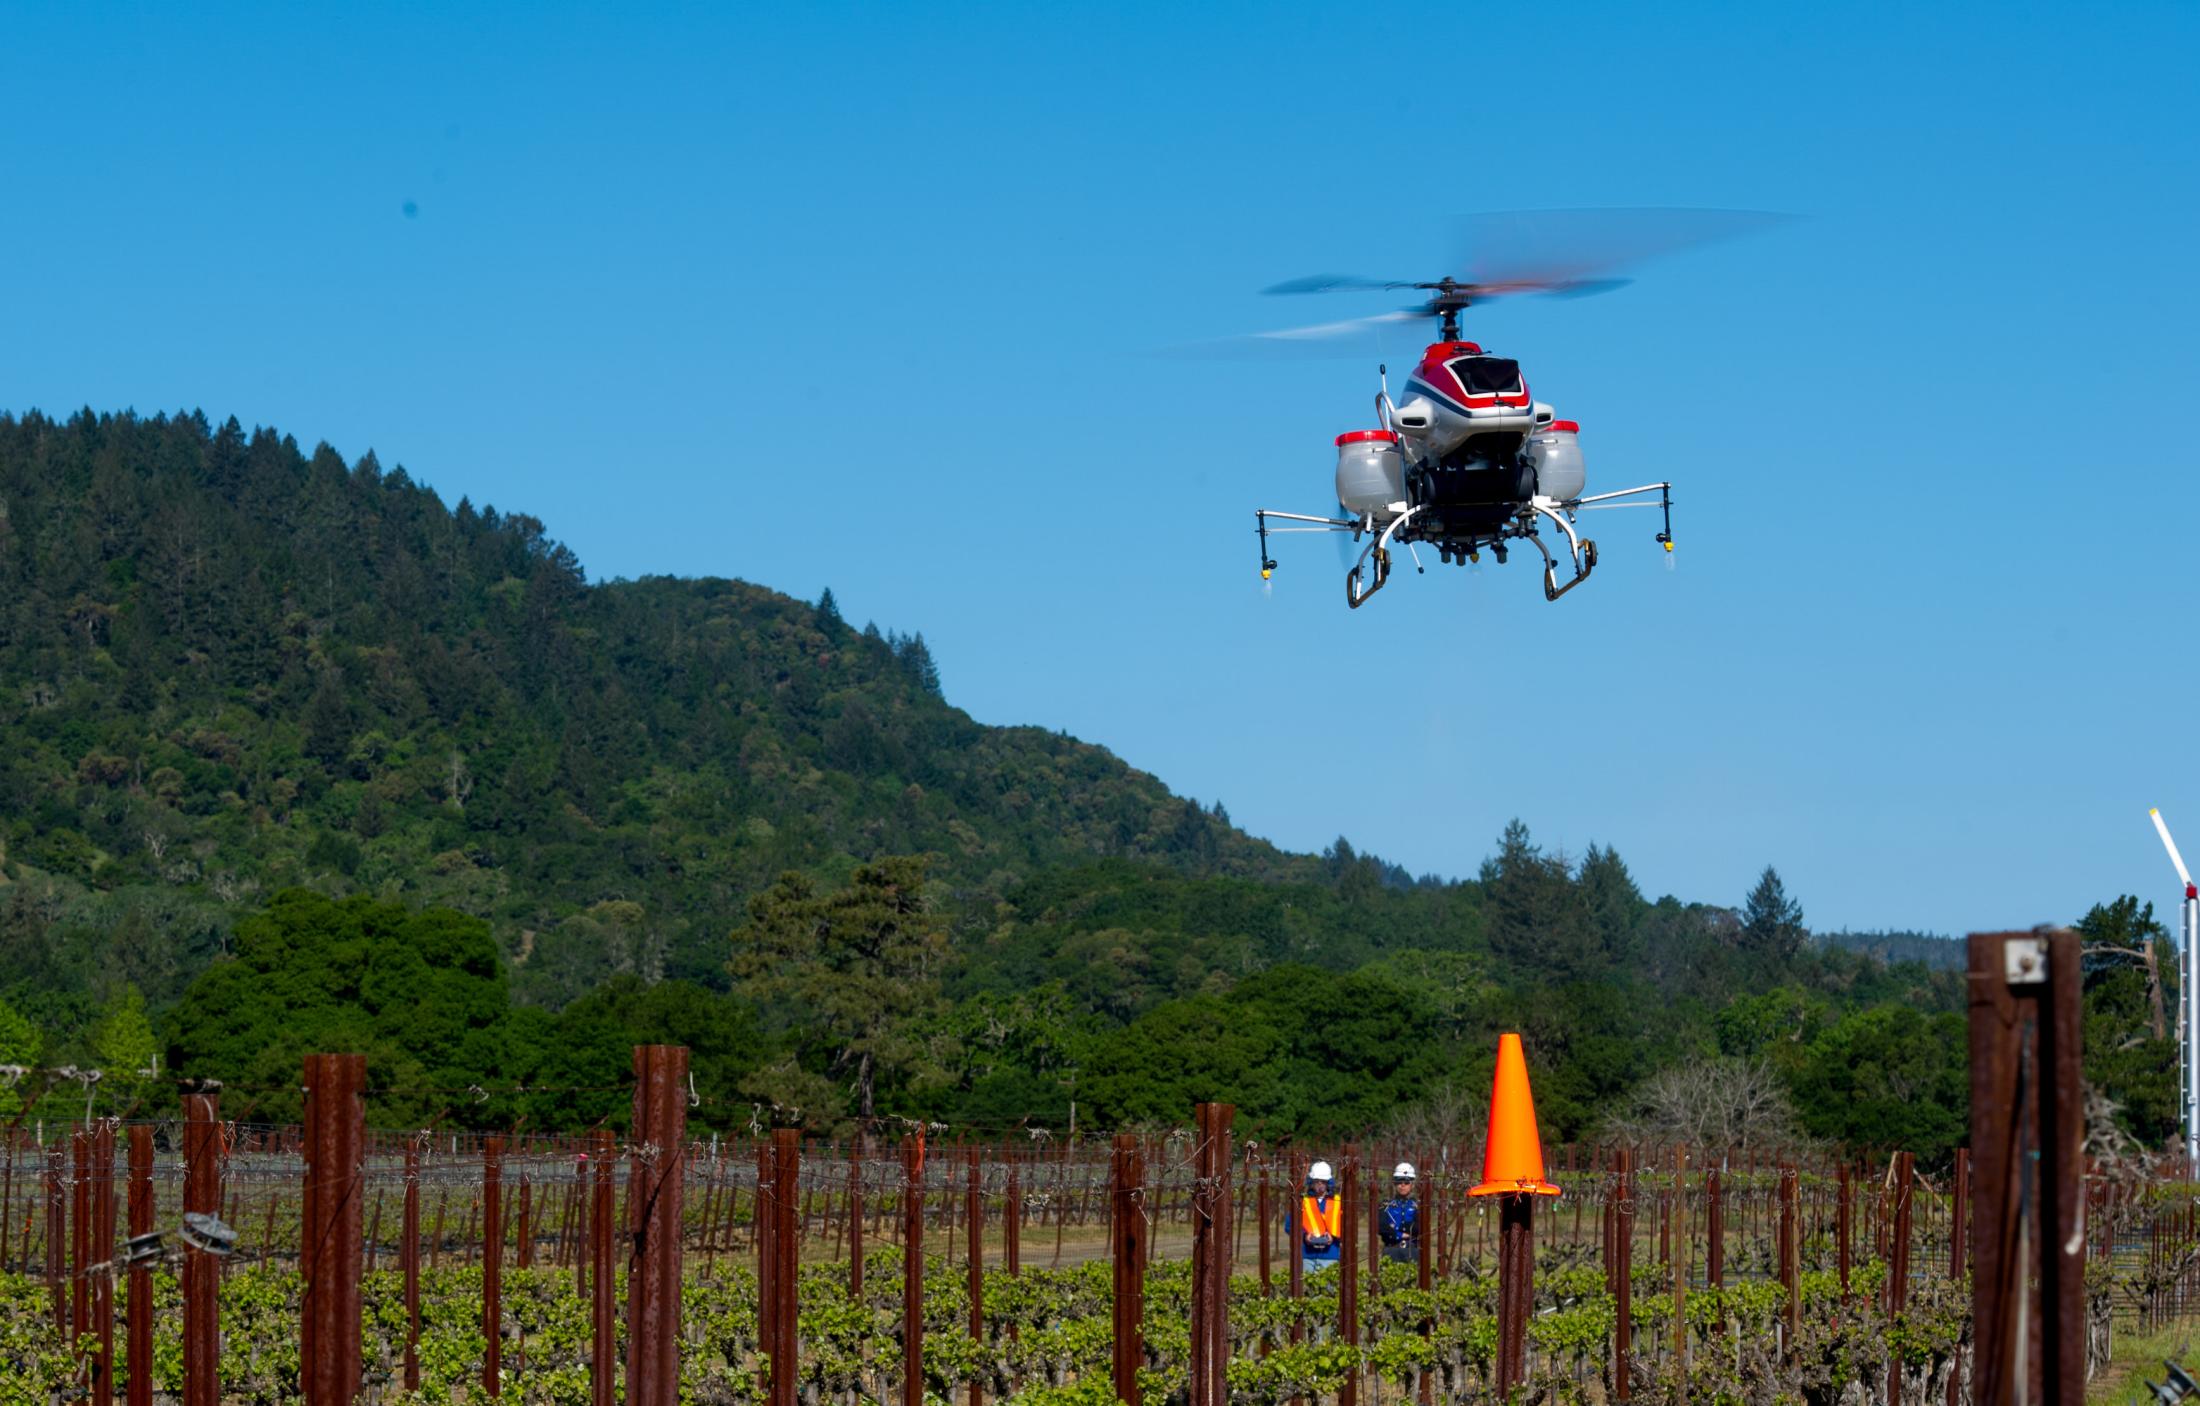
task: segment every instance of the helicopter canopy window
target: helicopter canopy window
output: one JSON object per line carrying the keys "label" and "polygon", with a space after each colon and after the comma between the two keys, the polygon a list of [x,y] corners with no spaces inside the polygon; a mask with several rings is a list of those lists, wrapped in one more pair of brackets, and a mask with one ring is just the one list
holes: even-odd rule
{"label": "helicopter canopy window", "polygon": [[1468,394],[1518,394],[1523,390],[1519,366],[1516,360],[1493,357],[1472,357],[1451,362],[1450,367]]}

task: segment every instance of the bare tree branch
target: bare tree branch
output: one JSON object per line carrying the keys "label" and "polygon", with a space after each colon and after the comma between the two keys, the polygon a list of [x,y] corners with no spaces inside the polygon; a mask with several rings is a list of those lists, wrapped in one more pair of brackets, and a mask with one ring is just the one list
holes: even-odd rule
{"label": "bare tree branch", "polygon": [[1628,1106],[1605,1123],[1605,1134],[1625,1141],[1688,1144],[1709,1149],[1772,1149],[1801,1147],[1808,1141],[1799,1128],[1784,1086],[1770,1065],[1761,1059],[1709,1059],[1672,1066],[1640,1085]]}

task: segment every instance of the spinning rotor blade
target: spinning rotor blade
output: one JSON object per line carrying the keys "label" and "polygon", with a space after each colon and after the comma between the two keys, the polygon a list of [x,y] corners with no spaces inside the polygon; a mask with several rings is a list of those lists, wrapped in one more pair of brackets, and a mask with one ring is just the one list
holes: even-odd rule
{"label": "spinning rotor blade", "polygon": [[1342,321],[1199,341],[1164,349],[1163,356],[1194,359],[1324,359],[1418,350],[1423,337],[1418,325],[1429,315],[1417,308]]}
{"label": "spinning rotor blade", "polygon": [[[1606,279],[1584,279],[1562,284],[1558,284],[1537,290],[1544,296],[1563,298],[1575,298],[1591,296],[1616,290],[1631,284],[1634,280],[1630,278],[1610,278]],[[1482,298],[1486,301],[1490,294],[1484,294]]]}
{"label": "spinning rotor blade", "polygon": [[1675,208],[1615,208],[1500,212],[1467,217],[1458,226],[1456,267],[1461,281],[1475,286],[1483,297],[1525,292],[1605,291],[1606,281],[1594,277],[1664,255],[1761,230],[1789,220],[1790,216],[1760,211]]}
{"label": "spinning rotor blade", "polygon": [[1264,294],[1298,294],[1337,291],[1392,290],[1411,288],[1419,286],[1411,282],[1373,280],[1358,276],[1335,274],[1318,274],[1285,281],[1262,290]]}
{"label": "spinning rotor blade", "polygon": [[[1632,280],[1600,275],[1681,250],[1735,237],[1786,222],[1790,216],[1770,212],[1687,208],[1617,208],[1498,212],[1466,217],[1457,226],[1454,288],[1475,302],[1528,293],[1575,298],[1610,291]],[[1263,290],[1270,294],[1416,289],[1438,290],[1438,282],[1370,279],[1354,275],[1324,274],[1289,280]]]}

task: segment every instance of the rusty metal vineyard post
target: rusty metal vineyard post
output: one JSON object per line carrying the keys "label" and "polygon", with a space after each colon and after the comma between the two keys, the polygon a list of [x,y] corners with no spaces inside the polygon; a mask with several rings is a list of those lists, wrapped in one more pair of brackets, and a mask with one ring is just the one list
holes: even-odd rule
{"label": "rusty metal vineyard post", "polygon": [[[1358,1291],[1359,1273],[1356,1216],[1356,1205],[1360,1167],[1360,1149],[1357,1143],[1348,1143],[1344,1149],[1341,1182],[1337,1190],[1340,1221],[1338,1243],[1340,1252],[1338,1326],[1340,1339],[1356,1353],[1360,1342]],[[1356,1366],[1344,1378],[1336,1395],[1337,1406],[1356,1406],[1359,1372]]]}
{"label": "rusty metal vineyard post", "polygon": [[1849,1302],[1852,1247],[1853,1190],[1850,1167],[1844,1162],[1838,1171],[1837,1250],[1838,1273],[1841,1301],[1845,1308]]}
{"label": "rusty metal vineyard post", "polygon": [[615,1205],[613,1134],[607,1129],[597,1129],[593,1135],[589,1173],[593,1183],[590,1222],[591,1295],[591,1361],[592,1406],[614,1406],[617,1396],[616,1317],[613,1260]]}
{"label": "rusty metal vineyard post", "polygon": [[1632,1250],[1635,1214],[1633,1198],[1634,1151],[1623,1148],[1614,1155],[1613,1260],[1611,1265],[1616,1303],[1613,1363],[1613,1400],[1626,1401],[1632,1398],[1632,1334],[1631,1311]]}
{"label": "rusty metal vineyard post", "polygon": [[1533,1230],[1534,1196],[1524,1192],[1499,1195],[1498,1335],[1496,1369],[1497,1392],[1507,1397],[1526,1380],[1527,1326],[1533,1303],[1534,1234]]}
{"label": "rusty metal vineyard post", "polygon": [[1228,1326],[1228,1295],[1230,1262],[1231,1188],[1230,1184],[1232,1105],[1197,1104],[1193,1196],[1193,1279],[1190,1378],[1192,1406],[1227,1406]]}
{"label": "rusty metal vineyard post", "polygon": [[[795,1406],[798,1385],[800,1224],[797,1215],[800,1192],[801,1135],[799,1129],[781,1128],[772,1130],[772,1181],[770,1199],[773,1300],[769,1315],[770,1335],[761,1340],[770,1358],[768,1406]],[[758,1216],[763,1219],[765,1201],[760,1197]]]}
{"label": "rusty metal vineyard post", "polygon": [[[1258,1277],[1262,1298],[1272,1295],[1272,1216],[1269,1159],[1263,1158],[1260,1163],[1256,1191],[1256,1204]],[[1266,1355],[1268,1344],[1264,1336],[1262,1343],[1262,1355]]]}
{"label": "rusty metal vineyard post", "polygon": [[903,1140],[903,1265],[902,1406],[924,1406],[923,1331],[922,1306],[924,1268],[923,1259],[924,1202],[923,1187],[924,1150],[921,1131]]}
{"label": "rusty metal vineyard post", "polygon": [[90,1132],[91,1185],[89,1189],[90,1241],[94,1251],[85,1268],[90,1278],[90,1328],[99,1343],[90,1378],[92,1406],[112,1406],[114,1365],[114,1280],[110,1269],[115,1247],[114,1186],[114,1121],[102,1119]]}
{"label": "rusty metal vineyard post", "polygon": [[[1952,1175],[1948,1275],[1951,1282],[1959,1281],[1965,1269],[1968,1240],[1970,1160],[1968,1148],[1957,1148]],[[1960,1357],[1949,1373],[1947,1385],[1947,1406],[1959,1406],[1964,1374]],[[2105,1243],[2112,1239],[2110,1235],[2103,1237]]]}
{"label": "rusty metal vineyard post", "polygon": [[[1382,1201],[1381,1172],[1378,1166],[1368,1175],[1366,1204],[1367,1224],[1365,1248],[1366,1282],[1370,1296],[1379,1296],[1381,1291],[1380,1280],[1381,1251],[1380,1234],[1380,1221]],[[1378,1157],[1378,1161],[1388,1161],[1388,1157]]]}
{"label": "rusty metal vineyard post", "polygon": [[630,1162],[628,1222],[633,1241],[629,1257],[627,1406],[677,1406],[680,1376],[681,1312],[681,1239],[689,1053],[684,1047],[653,1045],[634,1048],[633,1145]]}
{"label": "rusty metal vineyard post", "polygon": [[[1021,1266],[1020,1251],[1020,1234],[1024,1211],[1020,1174],[1020,1162],[1012,1156],[1008,1166],[1005,1197],[1006,1201],[1004,1216],[1004,1265],[1006,1273],[1012,1278],[1020,1277]],[[1016,1332],[1016,1326],[1013,1322],[1010,1326],[1012,1339]]]}
{"label": "rusty metal vineyard post", "polygon": [[1969,1207],[1971,1173],[1969,1148],[1960,1147],[1956,1150],[1952,1175],[1949,1244],[1950,1253],[1948,1275],[1951,1280],[1960,1279],[1967,1266]]}
{"label": "rusty metal vineyard post", "polygon": [[1974,1399],[1981,1406],[2001,1406],[2018,1401],[2080,1401],[2084,1395],[2084,1229],[2082,1221],[2083,1086],[2078,937],[2067,930],[2050,933],[1974,933],[1968,940],[1968,1010],[1971,1118]]}
{"label": "rusty metal vineyard post", "polygon": [[1778,1171],[1778,1274],[1783,1291],[1782,1334],[1782,1354],[1791,1358],[1798,1352],[1800,1331],[1800,1232],[1798,1210],[1799,1174],[1794,1166],[1782,1166]]}
{"label": "rusty metal vineyard post", "polygon": [[384,1191],[377,1187],[374,1202],[374,1209],[368,1225],[366,1237],[367,1262],[366,1269],[369,1275],[377,1271],[380,1249],[381,1227]]}
{"label": "rusty metal vineyard post", "polygon": [[[214,1256],[188,1245],[184,1252],[183,1283],[184,1317],[182,1406],[219,1406],[218,1309],[219,1266]],[[195,1093],[185,1097],[183,1210],[187,1214],[218,1214],[221,1202],[220,1131],[217,1094]]]}
{"label": "rusty metal vineyard post", "polygon": [[18,1127],[12,1123],[0,1138],[0,1149],[4,1149],[4,1160],[0,1160],[0,1266],[12,1263],[9,1253],[13,1214]]}
{"label": "rusty metal vineyard post", "polygon": [[[771,1138],[759,1138],[756,1149],[757,1189],[752,1214],[753,1241],[757,1257],[757,1280],[758,1344],[768,1360],[776,1350],[780,1299],[779,1286],[777,1191],[777,1142]],[[766,1400],[773,1400],[774,1363],[760,1373],[760,1385]]]}
{"label": "rusty metal vineyard post", "polygon": [[[90,1327],[90,1276],[87,1271],[91,1253],[90,1218],[90,1156],[89,1133],[79,1128],[70,1134],[71,1169],[68,1183],[69,1221],[69,1261],[67,1266],[69,1299],[67,1338],[73,1349]],[[87,1373],[91,1364],[85,1363]]]}
{"label": "rusty metal vineyard post", "polygon": [[515,1246],[515,1266],[522,1271],[532,1269],[535,1230],[533,1218],[532,1181],[523,1168],[520,1178]]}
{"label": "rusty metal vineyard post", "polygon": [[1149,1230],[1144,1202],[1144,1162],[1135,1136],[1128,1134],[1115,1135],[1111,1171],[1110,1237],[1113,1267],[1112,1352],[1112,1385],[1116,1399],[1126,1406],[1140,1406],[1141,1396],[1137,1373],[1143,1361],[1144,1268]]}
{"label": "rusty metal vineyard post", "polygon": [[[1290,1185],[1286,1188],[1287,1222],[1288,1276],[1287,1291],[1292,1303],[1288,1340],[1295,1345],[1305,1340],[1308,1329],[1303,1313],[1305,1263],[1304,1258],[1304,1193],[1310,1168],[1302,1158],[1293,1153],[1289,1164],[1291,1171]],[[1293,1396],[1290,1406],[1305,1406],[1304,1396]]]}
{"label": "rusty metal vineyard post", "polygon": [[365,1155],[364,1101],[366,1057],[355,1054],[311,1054],[304,1059],[305,1168],[301,1260],[304,1277],[301,1367],[308,1406],[346,1406],[359,1394],[362,1351],[360,1271],[364,1251],[361,1189]]}
{"label": "rusty metal vineyard post", "polygon": [[485,1342],[482,1389],[491,1398],[500,1397],[503,1372],[501,1332],[502,1324],[501,1280],[503,1242],[502,1195],[503,1138],[495,1136],[485,1137],[482,1150],[483,1281],[481,1321]]}
{"label": "rusty metal vineyard post", "polygon": [[847,1174],[846,1210],[847,1232],[850,1259],[848,1289],[851,1299],[862,1302],[865,1253],[864,1240],[864,1133],[859,1129],[852,1143]]}
{"label": "rusty metal vineyard post", "polygon": [[[1906,1151],[1894,1155],[1891,1173],[1894,1204],[1894,1223],[1885,1306],[1890,1326],[1905,1313],[1908,1301],[1914,1180],[1914,1157]],[[1899,1351],[1890,1348],[1887,1366],[1887,1406],[1902,1406],[1902,1365]]]}
{"label": "rusty metal vineyard post", "polygon": [[[1429,1237],[1430,1227],[1429,1196],[1424,1193],[1416,1218],[1414,1244],[1416,1267],[1416,1287],[1426,1303],[1431,1303],[1433,1244]],[[1432,1372],[1424,1366],[1419,1372],[1419,1406],[1432,1406],[1434,1382]],[[1441,1161],[1424,1150],[1420,1155],[1424,1179],[1433,1178]],[[1431,1306],[1420,1320],[1420,1334],[1425,1341],[1433,1339],[1435,1315]],[[1424,1180],[1423,1186],[1431,1185],[1430,1180]]]}
{"label": "rusty metal vineyard post", "polygon": [[[151,1406],[153,1371],[153,1307],[150,1265],[133,1259],[128,1272],[127,1333],[130,1374],[126,1394],[127,1406]],[[156,1212],[152,1179],[153,1163],[152,1129],[142,1125],[129,1129],[128,1234],[133,1238],[152,1233]]]}
{"label": "rusty metal vineyard post", "polygon": [[[982,1362],[985,1339],[983,1291],[983,1231],[984,1217],[981,1182],[982,1172],[981,1150],[976,1144],[966,1148],[966,1202],[965,1213],[968,1328],[975,1357]],[[982,1406],[982,1389],[975,1370],[968,1386],[968,1406]],[[794,1406],[791,1396],[788,1401],[774,1406]]]}
{"label": "rusty metal vineyard post", "polygon": [[425,1133],[408,1137],[404,1149],[404,1181],[401,1220],[400,1270],[401,1274],[404,1323],[402,1381],[405,1391],[419,1391],[420,1269],[420,1156]]}
{"label": "rusty metal vineyard post", "polygon": [[1685,1404],[1689,1363],[1686,1297],[1690,1257],[1690,1240],[1685,1197],[1686,1152],[1677,1146],[1672,1152],[1673,1182],[1667,1215],[1669,1248],[1667,1264],[1672,1305],[1674,1361],[1676,1365],[1679,1401]]}
{"label": "rusty metal vineyard post", "polygon": [[1724,1264],[1724,1210],[1720,1170],[1715,1166],[1707,1172],[1705,1183],[1707,1242],[1707,1286],[1714,1291],[1723,1290]]}

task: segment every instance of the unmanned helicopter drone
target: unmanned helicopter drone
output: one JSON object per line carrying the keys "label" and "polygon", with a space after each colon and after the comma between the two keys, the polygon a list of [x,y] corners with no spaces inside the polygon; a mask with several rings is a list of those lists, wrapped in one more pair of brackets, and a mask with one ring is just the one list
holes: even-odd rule
{"label": "unmanned helicopter drone", "polygon": [[[1461,337],[1460,315],[1472,305],[1523,293],[1579,297],[1623,286],[1628,280],[1597,276],[1657,254],[1738,234],[1783,218],[1756,212],[1693,210],[1576,210],[1487,215],[1468,220],[1466,275],[1426,282],[1320,275],[1276,285],[1269,294],[1414,290],[1428,295],[1415,307],[1365,318],[1230,340],[1230,349],[1335,354],[1394,324],[1436,318],[1437,331],[1395,402],[1381,366],[1373,426],[1337,436],[1336,517],[1257,509],[1261,577],[1267,581],[1276,569],[1268,538],[1287,533],[1345,534],[1364,544],[1346,574],[1347,603],[1356,610],[1389,581],[1393,545],[1404,544],[1418,571],[1424,571],[1415,543],[1429,544],[1444,564],[1478,563],[1486,550],[1502,565],[1513,543],[1526,542],[1543,556],[1545,599],[1554,602],[1587,579],[1597,563],[1597,545],[1576,526],[1580,512],[1619,507],[1655,507],[1664,518],[1655,539],[1668,554],[1673,548],[1669,481],[1588,495],[1579,424],[1533,398],[1519,364]],[[1542,536],[1547,525],[1563,538],[1571,575],[1561,584],[1559,560]]]}

